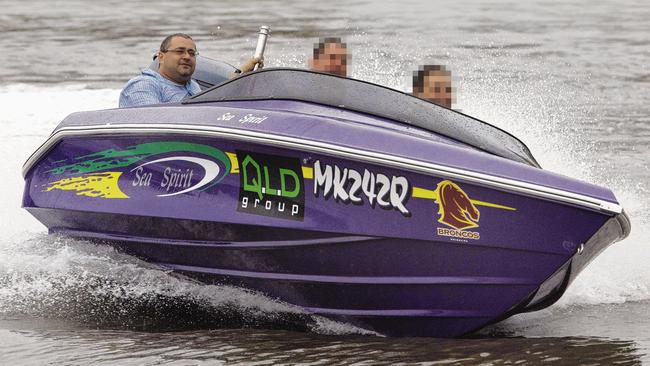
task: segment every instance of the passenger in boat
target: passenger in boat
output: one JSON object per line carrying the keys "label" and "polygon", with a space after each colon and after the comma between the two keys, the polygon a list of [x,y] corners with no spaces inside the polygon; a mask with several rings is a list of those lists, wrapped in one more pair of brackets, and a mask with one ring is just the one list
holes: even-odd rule
{"label": "passenger in boat", "polygon": [[[128,81],[120,95],[119,108],[146,105],[178,102],[188,97],[198,94],[201,90],[197,82],[191,78],[196,66],[197,46],[189,35],[181,33],[175,33],[164,39],[156,56],[159,62],[158,70],[147,69],[143,70],[142,74]],[[252,58],[241,66],[234,78],[239,73],[251,71],[258,62],[262,67],[262,60],[258,58]]]}
{"label": "passenger in boat", "polygon": [[452,102],[455,102],[455,94],[452,85],[452,80],[451,71],[447,70],[444,65],[425,65],[413,72],[413,86],[412,95],[429,101],[448,108],[452,108]]}
{"label": "passenger in boat", "polygon": [[345,77],[347,77],[347,66],[351,60],[351,56],[347,51],[347,44],[342,42],[341,38],[331,37],[326,38],[322,38],[319,43],[314,44],[313,53],[313,58],[310,60],[309,65],[312,70],[316,71],[329,73]]}

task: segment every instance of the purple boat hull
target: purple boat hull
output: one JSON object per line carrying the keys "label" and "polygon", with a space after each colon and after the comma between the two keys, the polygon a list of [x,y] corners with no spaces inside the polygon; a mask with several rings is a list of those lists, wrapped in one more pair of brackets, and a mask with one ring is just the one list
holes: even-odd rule
{"label": "purple boat hull", "polygon": [[74,114],[66,119],[26,165],[23,206],[53,233],[100,240],[141,258],[208,283],[225,283],[252,289],[327,317],[341,320],[388,335],[450,337],[461,336],[516,313],[538,309],[552,304],[595,255],[630,232],[629,221],[609,190],[543,171],[539,168],[493,155],[429,131],[409,130],[378,117],[303,102],[262,100],[101,111]]}

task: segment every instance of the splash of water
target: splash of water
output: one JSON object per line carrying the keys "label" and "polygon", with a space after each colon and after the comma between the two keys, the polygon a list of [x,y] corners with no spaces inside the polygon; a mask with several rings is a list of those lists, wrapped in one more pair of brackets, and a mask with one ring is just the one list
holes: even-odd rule
{"label": "splash of water", "polygon": [[[622,158],[612,158],[613,152],[599,146],[597,138],[606,138],[601,134],[587,134],[585,128],[605,123],[592,107],[603,102],[578,86],[591,85],[588,76],[582,79],[577,76],[563,80],[546,70],[535,67],[526,68],[525,75],[512,71],[517,77],[506,79],[497,74],[484,74],[461,80],[459,88],[464,90],[463,101],[464,112],[489,122],[512,133],[526,143],[543,168],[571,177],[610,188],[614,191],[619,201],[631,218],[633,232],[624,241],[611,246],[598,257],[581,273],[557,305],[562,306],[585,304],[619,303],[650,299],[650,269],[642,258],[647,258],[650,252],[646,239],[650,236],[650,217],[647,210],[649,206],[646,183],[629,174],[634,167],[634,163],[628,163]],[[511,59],[500,59],[495,69],[516,69],[521,62],[521,56],[512,51]],[[618,168],[604,163],[603,157],[619,161]],[[497,62],[489,58],[480,60],[481,64],[475,66],[490,69],[483,63]],[[603,133],[613,133],[606,128]]]}
{"label": "splash of water", "polygon": [[4,258],[0,264],[0,317],[36,317],[60,319],[101,327],[117,327],[153,330],[256,327],[303,330],[326,334],[349,334],[368,333],[357,328],[308,314],[300,308],[271,299],[257,293],[236,287],[220,285],[207,285],[176,275],[130,256],[115,251],[112,247],[64,237],[40,234],[4,243],[0,248],[0,256]]}

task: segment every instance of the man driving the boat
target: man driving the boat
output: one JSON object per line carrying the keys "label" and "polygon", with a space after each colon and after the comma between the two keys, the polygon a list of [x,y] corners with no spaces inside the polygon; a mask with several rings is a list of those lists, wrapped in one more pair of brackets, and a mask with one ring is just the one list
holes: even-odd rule
{"label": "man driving the boat", "polygon": [[[119,104],[120,108],[155,104],[179,102],[184,99],[198,94],[201,90],[199,84],[191,78],[196,66],[197,48],[195,43],[189,35],[182,33],[176,33],[166,37],[161,44],[157,56],[159,66],[157,70],[147,69],[143,70],[142,74],[128,81],[120,95]],[[260,58],[253,58],[240,67],[239,72],[247,72],[252,70],[257,63],[261,64]]]}
{"label": "man driving the boat", "polygon": [[341,38],[330,37],[319,40],[321,41],[313,46],[313,57],[308,64],[313,71],[325,72],[345,77],[347,77],[347,66],[352,57],[347,51],[347,45],[341,41]]}

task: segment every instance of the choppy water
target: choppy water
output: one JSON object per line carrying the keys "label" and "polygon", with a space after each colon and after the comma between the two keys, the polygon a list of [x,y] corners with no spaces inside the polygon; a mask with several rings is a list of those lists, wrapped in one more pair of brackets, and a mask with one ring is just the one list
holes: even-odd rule
{"label": "choppy water", "polygon": [[[650,360],[650,274],[648,240],[650,232],[650,69],[650,5],[645,1],[536,3],[504,1],[374,3],[367,1],[348,2],[280,1],[258,3],[195,1],[190,3],[150,1],[57,2],[0,0],[0,47],[4,56],[0,74],[0,124],[5,128],[0,137],[0,200],[0,363],[89,365],[253,363],[324,364],[344,363],[377,364],[446,362],[452,364],[546,363],[551,364],[635,364]],[[105,247],[45,234],[44,228],[19,207],[22,193],[21,164],[63,117],[74,111],[116,107],[120,86],[148,62],[151,53],[166,34],[180,30],[194,35],[203,54],[238,64],[252,53],[258,25],[268,24],[274,29],[266,54],[266,65],[304,67],[312,45],[319,36],[343,36],[353,53],[352,76],[408,91],[411,72],[423,63],[445,63],[452,69],[459,92],[456,108],[507,129],[527,143],[538,160],[547,169],[613,188],[632,220],[632,236],[608,249],[581,275],[558,304],[541,312],[519,315],[487,329],[472,340],[384,339],[344,324],[306,315],[298,309],[237,288],[201,285],[170,274]]]}

